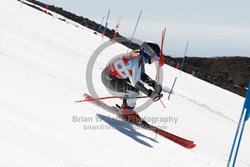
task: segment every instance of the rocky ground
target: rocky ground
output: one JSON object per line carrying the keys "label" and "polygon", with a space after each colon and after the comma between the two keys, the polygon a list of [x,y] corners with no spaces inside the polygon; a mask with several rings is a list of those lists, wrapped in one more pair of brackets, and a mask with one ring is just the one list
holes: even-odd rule
{"label": "rocky ground", "polygon": [[[182,70],[193,75],[201,79],[218,86],[233,92],[242,96],[245,96],[248,84],[250,80],[250,58],[246,57],[240,57],[236,56],[232,57],[219,57],[205,58],[187,57],[185,58],[185,62]],[[167,59],[170,61],[166,62],[166,63],[176,67],[178,62],[180,65],[183,59],[184,58],[175,58],[173,59]]]}

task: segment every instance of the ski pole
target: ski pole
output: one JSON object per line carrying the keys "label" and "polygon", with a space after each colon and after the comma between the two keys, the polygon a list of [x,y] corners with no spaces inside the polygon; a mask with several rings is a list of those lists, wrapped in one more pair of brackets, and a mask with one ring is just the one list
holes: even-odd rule
{"label": "ski pole", "polygon": [[[95,98],[91,98],[83,100],[79,100],[75,101],[75,103],[84,102],[92,101],[101,100],[110,99],[121,98],[125,98],[122,96],[106,96],[108,97]],[[147,96],[140,96],[136,97],[125,97],[128,98],[139,98],[137,99],[142,98],[150,98]]]}
{"label": "ski pole", "polygon": [[160,98],[160,101],[163,107],[166,108],[166,106]]}

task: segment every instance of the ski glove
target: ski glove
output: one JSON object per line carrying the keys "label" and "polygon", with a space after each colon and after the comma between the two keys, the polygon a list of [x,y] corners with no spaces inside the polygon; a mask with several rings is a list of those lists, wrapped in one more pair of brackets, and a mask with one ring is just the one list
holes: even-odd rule
{"label": "ski glove", "polygon": [[156,81],[152,80],[151,79],[148,83],[148,85],[154,88],[157,83]]}
{"label": "ski glove", "polygon": [[151,97],[154,102],[155,102],[159,100],[160,100],[160,98],[164,95],[160,93],[162,92],[162,87],[159,83],[155,83],[154,87],[154,91],[151,90],[150,95],[150,99]]}

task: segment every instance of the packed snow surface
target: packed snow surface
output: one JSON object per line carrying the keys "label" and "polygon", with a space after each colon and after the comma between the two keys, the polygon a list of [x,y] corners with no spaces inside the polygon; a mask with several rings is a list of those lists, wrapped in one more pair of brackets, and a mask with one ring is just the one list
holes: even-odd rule
{"label": "packed snow surface", "polygon": [[[0,3],[0,149],[0,166],[5,167],[53,167],[57,166],[74,167],[121,166],[139,166],[150,167],[154,166],[181,167],[220,167],[226,165],[237,124],[244,102],[244,98],[179,71],[167,65],[163,66],[164,77],[163,86],[170,88],[174,78],[178,77],[174,92],[170,100],[167,100],[168,93],[164,93],[162,100],[166,108],[158,101],[139,114],[150,123],[170,132],[194,141],[197,145],[194,149],[188,150],[172,142],[149,131],[133,126],[98,107],[88,103],[74,103],[82,98],[83,93],[88,92],[86,81],[86,69],[89,60],[94,51],[108,39],[104,38],[85,27],[80,26],[68,20],[64,21],[57,19],[58,15],[51,16],[14,0],[5,0]],[[106,96],[110,95],[101,82],[100,75],[102,70],[110,59],[116,55],[127,51],[126,47],[118,44],[114,44],[100,53],[94,65],[93,76],[94,87],[99,96]],[[247,122],[238,158],[237,167],[250,167],[249,157],[250,145],[249,139],[250,133],[250,126]],[[151,76],[155,78],[155,66],[147,65],[146,70]],[[118,100],[104,100],[108,104],[122,103]],[[138,105],[146,101],[140,98]]]}

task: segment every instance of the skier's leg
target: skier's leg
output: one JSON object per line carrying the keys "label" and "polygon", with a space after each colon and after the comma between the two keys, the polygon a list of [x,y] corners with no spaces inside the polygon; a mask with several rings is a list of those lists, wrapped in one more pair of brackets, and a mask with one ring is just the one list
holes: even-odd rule
{"label": "skier's leg", "polygon": [[140,123],[142,120],[140,116],[133,110],[135,107],[137,98],[131,98],[139,96],[139,91],[130,84],[128,79],[126,80],[127,79],[124,80],[115,78],[109,74],[109,72],[104,70],[102,74],[102,81],[103,83],[106,87],[107,88],[112,91],[119,92],[124,98],[123,97],[123,102],[121,106],[121,111],[122,117],[126,120],[131,121],[136,123]]}
{"label": "skier's leg", "polygon": [[130,84],[129,79],[119,79],[112,76],[110,74],[107,70],[104,70],[102,73],[102,81],[103,83],[109,90],[120,93],[123,97],[124,95],[123,104],[122,106],[133,109],[135,107],[137,98],[132,98],[139,96],[139,91]]}
{"label": "skier's leg", "polygon": [[126,97],[124,97],[123,102],[123,103],[122,107],[130,109],[134,109],[136,105],[136,102],[137,98],[135,98],[139,96],[139,92],[131,91],[132,90],[127,90],[126,93]]}

